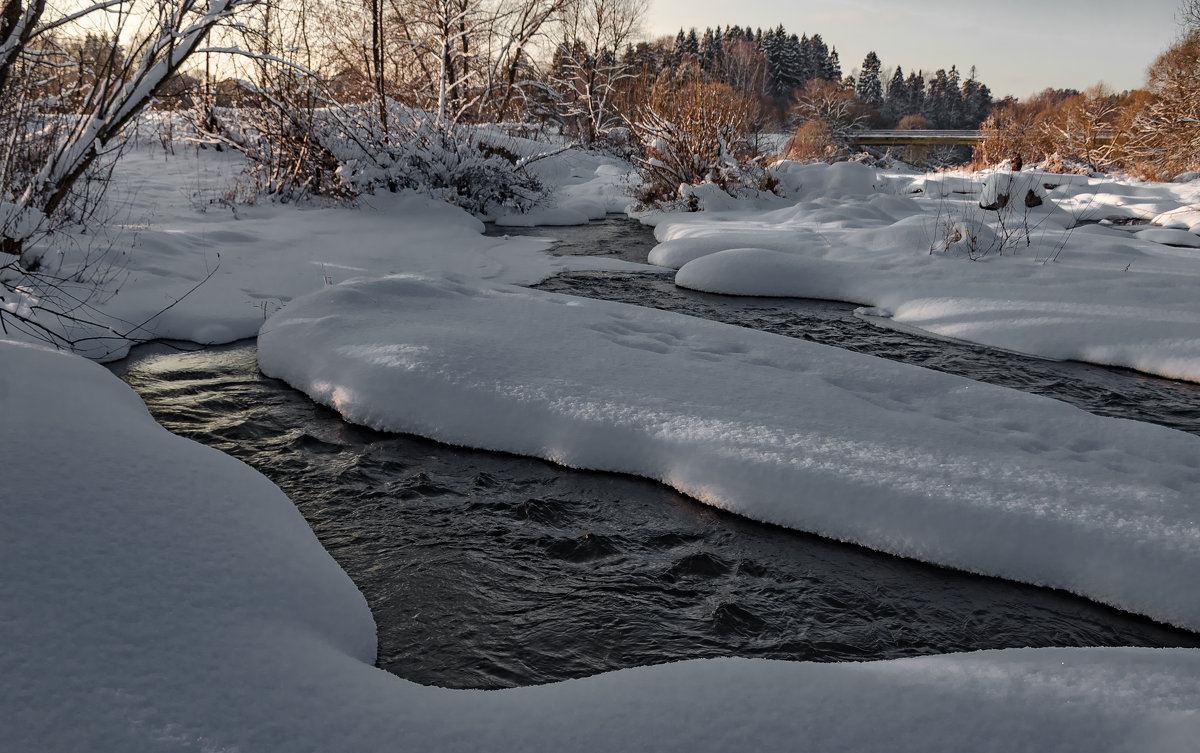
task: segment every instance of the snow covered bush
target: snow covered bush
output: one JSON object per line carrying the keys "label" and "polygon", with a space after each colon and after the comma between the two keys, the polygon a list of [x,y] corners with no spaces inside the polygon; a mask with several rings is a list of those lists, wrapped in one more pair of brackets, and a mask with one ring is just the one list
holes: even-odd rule
{"label": "snow covered bush", "polygon": [[395,118],[398,136],[377,140],[378,134],[362,134],[360,138],[340,141],[330,149],[342,163],[337,176],[356,193],[371,192],[382,187],[392,190],[410,189],[456,205],[476,214],[488,214],[500,207],[511,207],[521,211],[529,210],[544,194],[542,183],[526,168],[541,155],[523,156],[513,140],[491,131],[438,120],[420,113],[407,112]]}
{"label": "snow covered bush", "polygon": [[1060,223],[1050,220],[1055,208],[1046,203],[1047,179],[1053,177],[1042,171],[1013,171],[1001,170],[987,175],[984,179],[978,201],[942,203],[935,217],[929,253],[961,254],[972,260],[982,259],[990,254],[1004,255],[1006,251],[1037,244],[1046,250],[1047,256],[1057,256],[1065,240],[1055,234],[1068,232]]}
{"label": "snow covered bush", "polygon": [[687,201],[680,187],[711,184],[734,196],[764,188],[765,172],[759,163],[761,155],[750,135],[759,105],[754,99],[734,91],[729,85],[693,80],[680,85],[656,87],[649,103],[630,125],[642,153],[635,160],[644,183],[636,197],[642,206],[669,206]]}
{"label": "snow covered bush", "polygon": [[781,158],[786,160],[805,161],[832,161],[845,154],[846,150],[835,141],[832,129],[823,119],[816,118],[802,123],[790,138],[784,148]]}
{"label": "snow covered bush", "polygon": [[287,106],[271,93],[246,108],[216,112],[217,127],[208,130],[208,137],[247,155],[251,180],[265,193],[286,201],[311,196],[342,198],[380,191],[412,190],[451,203],[477,214],[487,214],[502,206],[525,211],[544,195],[540,181],[526,168],[538,155],[524,155],[514,140],[496,131],[439,120],[429,113],[408,109],[388,100],[386,128],[373,105],[341,105],[331,101],[319,108]]}
{"label": "snow covered bush", "polygon": [[1045,192],[1041,173],[1033,171],[1023,172],[1000,171],[989,175],[984,179],[983,188],[979,202],[981,208],[996,211],[1021,204],[1028,208],[1042,205]]}

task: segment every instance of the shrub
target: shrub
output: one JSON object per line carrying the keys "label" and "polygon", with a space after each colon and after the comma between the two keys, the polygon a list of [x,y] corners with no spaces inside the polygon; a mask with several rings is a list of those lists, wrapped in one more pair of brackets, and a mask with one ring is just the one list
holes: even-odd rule
{"label": "shrub", "polygon": [[757,146],[749,136],[759,115],[758,102],[724,84],[692,79],[680,85],[661,85],[652,92],[650,105],[642,109],[631,127],[641,152],[635,160],[641,171],[642,186],[636,197],[643,207],[669,205],[679,199],[681,186],[710,183],[731,195],[758,189],[764,173],[758,164],[760,156]]}
{"label": "shrub", "polygon": [[897,126],[897,130],[926,130],[932,128],[929,121],[924,115],[917,113],[904,116],[899,122]]}
{"label": "shrub", "polygon": [[834,140],[833,131],[823,119],[813,119],[802,123],[787,142],[781,155],[782,159],[801,161],[832,161],[846,154],[846,150]]}

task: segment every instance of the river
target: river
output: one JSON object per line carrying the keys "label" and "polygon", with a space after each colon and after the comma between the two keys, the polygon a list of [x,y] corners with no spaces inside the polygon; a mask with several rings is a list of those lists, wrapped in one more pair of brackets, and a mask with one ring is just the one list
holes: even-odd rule
{"label": "river", "polygon": [[[292,498],[325,547],[365,594],[379,628],[379,666],[410,680],[445,687],[496,688],[549,682],[627,667],[698,657],[736,656],[825,661],[880,659],[964,650],[1032,646],[1200,646],[1200,637],[1059,592],[923,565],[748,520],[709,508],[656,483],[624,475],[575,471],[533,459],[464,449],[350,425],[286,385],[258,373],[253,341],[189,352],[164,345],[142,347],[113,369],[140,393],[157,420],[169,429],[238,457],[268,476]],[[548,280],[540,288],[664,308],[857,350],[1064,399],[1093,412],[1147,420],[1200,434],[1200,387],[1117,370],[1047,361],[883,329],[854,316],[854,306],[843,303],[711,296],[677,289],[668,274],[576,273]],[[599,254],[643,261],[654,240],[647,229],[623,219],[582,227],[518,231],[564,239],[557,252]]]}

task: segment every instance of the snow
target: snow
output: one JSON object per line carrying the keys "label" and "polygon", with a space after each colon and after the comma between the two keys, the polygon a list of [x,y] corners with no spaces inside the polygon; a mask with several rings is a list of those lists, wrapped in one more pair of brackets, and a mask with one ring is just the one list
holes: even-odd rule
{"label": "snow", "polygon": [[[787,208],[764,211],[756,207],[660,218],[656,225],[657,245],[649,262],[677,269],[676,284],[703,291],[728,294],[811,297],[848,301],[872,307],[876,322],[886,319],[935,334],[1038,356],[1126,367],[1166,377],[1200,382],[1200,269],[1196,250],[1200,237],[1180,227],[1143,229],[1135,234],[1109,226],[1078,224],[1084,221],[1171,218],[1174,223],[1188,222],[1200,200],[1200,187],[1193,184],[1143,184],[1125,180],[1054,175],[1030,171],[916,181],[902,174],[885,174],[861,164],[788,166],[786,174],[813,174],[799,183],[798,199]],[[1022,196],[1000,212],[984,210],[1005,189]],[[1031,189],[1046,199],[1042,206],[1026,208],[1022,197]],[[974,191],[964,184],[976,180]]]}
{"label": "snow", "polygon": [[[354,208],[229,204],[236,164],[227,154],[175,155],[135,149],[117,172],[127,218],[97,241],[119,273],[94,310],[110,322],[138,322],[170,306],[144,333],[214,343],[251,335],[262,326],[262,362],[362,422],[662,479],[713,505],[913,557],[1060,587],[1196,629],[1200,439],[1162,428],[1091,416],[1055,402],[783,338],[628,306],[567,298],[516,287],[568,268],[616,268],[618,261],[550,257],[539,240],[482,238],[476,218],[412,195],[370,197]],[[94,362],[26,343],[0,339],[0,646],[0,737],[6,750],[252,751],[885,750],[1191,751],[1200,732],[1200,650],[1018,649],[857,664],[819,664],[723,659],[645,667],[543,687],[487,692],[420,687],[374,668],[374,626],[363,599],[279,489],[238,461],[162,430],[130,389]],[[929,255],[929,229],[943,212],[978,207],[982,178],[959,176],[967,193],[916,190],[921,176],[790,166],[792,200],[721,201],[727,212],[651,218],[672,260],[699,284],[847,298],[931,331],[1128,360],[1136,347],[1147,368],[1194,374],[1194,251],[1098,226],[1075,228],[1054,261],[1040,262],[1061,242],[1060,223],[1034,244],[969,260],[965,249]],[[1047,189],[1047,219],[1084,211],[1114,218],[1188,217],[1200,186],[1082,179]],[[624,179],[609,159],[570,152],[536,165],[562,202],[588,216],[622,206]],[[57,245],[53,263],[69,271],[96,251],[87,238]],[[89,354],[112,359],[124,351],[110,344]]]}
{"label": "snow", "polygon": [[549,686],[494,692],[444,690],[418,686],[373,668],[373,626],[362,598],[320,546],[284,494],[238,461],[168,433],[155,424],[133,393],[101,368],[75,356],[0,342],[0,404],[7,421],[0,442],[6,465],[0,536],[2,583],[0,734],[8,750],[268,751],[395,750],[480,751],[640,750],[692,751],[741,749],[790,750],[960,750],[966,741],[989,740],[996,749],[1188,751],[1194,739],[1200,688],[1200,651],[1143,649],[1051,649],[995,651],[874,663],[828,665],[731,659],[694,661],[631,670]]}
{"label": "snow", "polygon": [[[543,253],[547,241],[530,239],[503,240],[481,236],[483,222],[457,208],[411,193],[365,196],[352,211],[336,206],[235,205],[228,199],[243,189],[234,181],[240,164],[230,153],[190,152],[165,157],[161,149],[139,148],[118,163],[114,201],[123,205],[121,223],[109,228],[101,240],[85,235],[56,247],[55,265],[82,265],[97,246],[112,245],[107,254],[119,274],[96,305],[99,322],[141,339],[164,338],[216,344],[252,337],[265,318],[295,297],[364,274],[435,270],[518,283],[534,283],[567,268],[568,261]],[[87,356],[106,362],[125,356],[129,342],[104,338],[79,349]],[[574,268],[611,268],[622,262],[595,259],[570,262]],[[593,174],[607,163],[596,158],[591,165]],[[75,335],[105,334],[89,329]],[[612,183],[615,179],[604,173],[601,182]],[[587,181],[579,180],[581,192],[588,188]]]}
{"label": "snow", "polygon": [[1094,416],[1058,402],[806,342],[661,312],[455,278],[402,275],[346,283],[295,301],[264,324],[259,337],[259,366],[357,423],[473,447],[541,457],[567,466],[632,473],[661,481],[703,502],[757,519],[928,562],[1063,589],[1184,627],[1200,630],[1200,526],[1200,438],[1159,427]]}

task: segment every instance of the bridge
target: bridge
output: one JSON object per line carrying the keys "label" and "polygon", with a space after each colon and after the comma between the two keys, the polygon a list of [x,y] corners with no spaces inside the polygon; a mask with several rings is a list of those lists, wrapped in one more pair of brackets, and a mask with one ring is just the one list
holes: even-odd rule
{"label": "bridge", "polygon": [[924,146],[947,145],[974,145],[982,139],[978,130],[864,130],[850,134],[851,143],[864,146]]}

